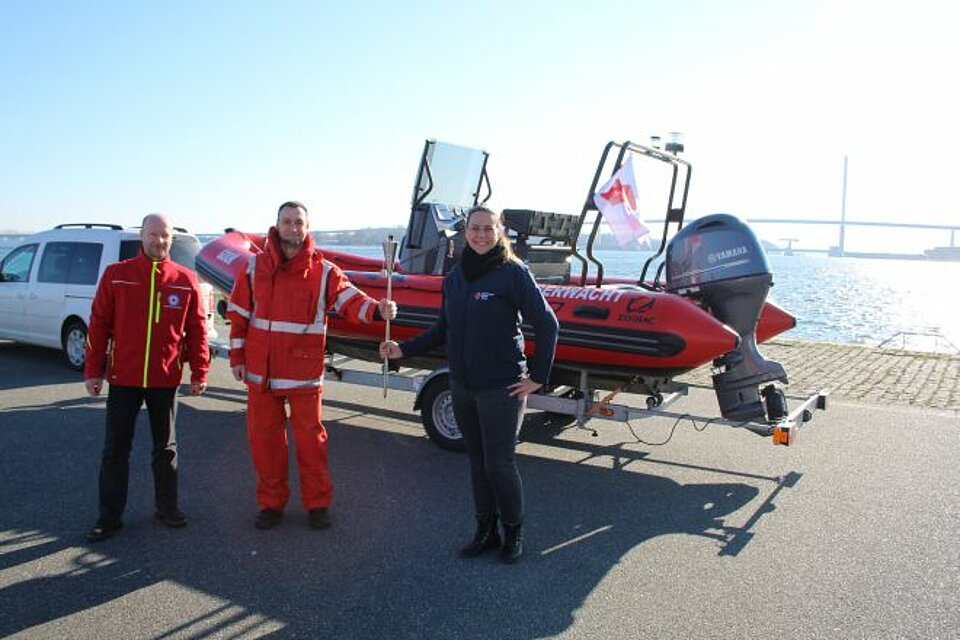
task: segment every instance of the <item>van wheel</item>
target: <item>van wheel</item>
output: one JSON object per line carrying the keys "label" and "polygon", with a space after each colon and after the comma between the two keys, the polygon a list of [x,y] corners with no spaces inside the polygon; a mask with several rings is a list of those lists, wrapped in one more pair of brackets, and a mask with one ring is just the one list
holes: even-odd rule
{"label": "van wheel", "polygon": [[449,387],[449,382],[447,376],[440,376],[429,383],[420,398],[421,418],[428,436],[432,442],[444,449],[452,451],[464,451],[464,445],[461,433],[456,423],[453,410],[452,394]]}
{"label": "van wheel", "polygon": [[76,370],[83,370],[85,363],[85,354],[87,338],[87,327],[81,320],[71,320],[66,324],[62,334],[62,344],[65,357],[70,368]]}

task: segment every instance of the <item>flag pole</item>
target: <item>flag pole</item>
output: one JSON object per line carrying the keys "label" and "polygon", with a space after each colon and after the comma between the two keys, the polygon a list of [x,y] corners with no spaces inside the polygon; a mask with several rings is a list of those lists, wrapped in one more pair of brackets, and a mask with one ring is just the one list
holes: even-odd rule
{"label": "flag pole", "polygon": [[[386,290],[386,298],[388,301],[392,300],[392,277],[397,247],[398,243],[393,239],[393,235],[388,235],[386,240],[382,244],[384,259],[384,268],[387,281]],[[384,357],[382,365],[383,389],[383,397],[387,398],[387,389],[389,370],[389,359]],[[389,318],[385,318],[385,341],[391,340],[391,322]]]}

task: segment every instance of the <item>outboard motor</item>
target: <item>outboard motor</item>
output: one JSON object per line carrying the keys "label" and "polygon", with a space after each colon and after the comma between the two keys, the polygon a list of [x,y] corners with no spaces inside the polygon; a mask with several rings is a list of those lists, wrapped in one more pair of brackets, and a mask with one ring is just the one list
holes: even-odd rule
{"label": "outboard motor", "polygon": [[666,283],[668,291],[696,298],[718,319],[735,330],[741,338],[738,348],[714,360],[714,367],[723,371],[713,375],[713,383],[723,417],[732,420],[751,420],[762,417],[772,420],[783,416],[766,414],[764,400],[779,407],[770,414],[783,414],[784,395],[769,384],[764,390],[762,400],[759,385],[778,380],[786,383],[787,377],[781,364],[764,358],[757,348],[755,333],[759,316],[772,282],[772,275],[764,252],[754,233],[736,217],[728,214],[713,214],[693,221],[677,233],[668,245],[666,253]]}

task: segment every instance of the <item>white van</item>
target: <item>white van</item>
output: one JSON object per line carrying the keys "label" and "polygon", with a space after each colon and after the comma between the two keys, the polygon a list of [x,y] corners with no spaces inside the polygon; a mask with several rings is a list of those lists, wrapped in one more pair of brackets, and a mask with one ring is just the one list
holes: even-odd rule
{"label": "white van", "polygon": [[[81,371],[84,365],[87,325],[97,284],[107,265],[136,256],[141,246],[139,229],[110,224],[83,223],[59,225],[53,229],[30,236],[4,256],[0,266],[0,338],[42,346],[62,349],[70,367]],[[199,239],[183,229],[175,227],[170,254],[172,260],[191,269],[200,247]],[[201,282],[202,301],[207,321],[208,339],[216,338],[213,313],[213,288],[207,283]]]}

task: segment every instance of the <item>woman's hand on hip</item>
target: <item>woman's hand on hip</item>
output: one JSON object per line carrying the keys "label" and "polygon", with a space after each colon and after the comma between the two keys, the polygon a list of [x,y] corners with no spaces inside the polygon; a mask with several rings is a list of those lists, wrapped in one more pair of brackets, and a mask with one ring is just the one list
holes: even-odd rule
{"label": "woman's hand on hip", "polygon": [[509,386],[510,395],[523,399],[540,389],[543,385],[528,378],[524,378],[523,380]]}

